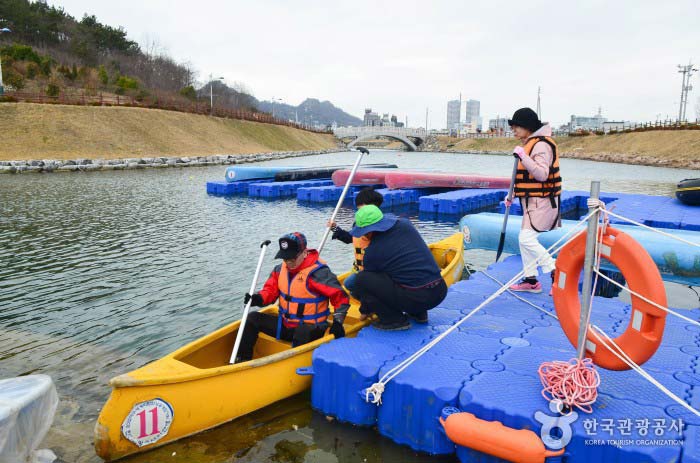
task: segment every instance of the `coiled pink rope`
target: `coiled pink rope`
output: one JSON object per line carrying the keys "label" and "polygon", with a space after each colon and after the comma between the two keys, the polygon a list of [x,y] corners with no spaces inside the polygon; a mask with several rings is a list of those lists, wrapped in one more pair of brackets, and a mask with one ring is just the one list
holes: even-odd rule
{"label": "coiled pink rope", "polygon": [[590,358],[585,358],[581,361],[575,358],[568,361],[559,361],[545,362],[538,368],[538,373],[543,386],[542,395],[547,401],[559,400],[571,410],[575,407],[586,413],[592,413],[592,405],[597,399],[597,388],[600,384],[600,377]]}

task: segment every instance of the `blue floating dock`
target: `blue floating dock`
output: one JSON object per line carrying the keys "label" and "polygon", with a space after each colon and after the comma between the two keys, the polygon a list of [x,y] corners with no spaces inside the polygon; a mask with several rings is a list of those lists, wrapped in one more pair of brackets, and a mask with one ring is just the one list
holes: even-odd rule
{"label": "blue floating dock", "polygon": [[248,194],[249,186],[254,183],[259,183],[265,180],[253,180],[251,181],[225,182],[215,181],[207,182],[206,186],[208,194],[224,196],[228,196],[240,194]]}
{"label": "blue floating dock", "polygon": [[297,181],[275,182],[259,182],[249,184],[248,191],[248,195],[252,197],[275,198],[292,197],[297,195],[297,190],[301,188],[331,186],[333,185],[331,180],[311,180],[307,181]]}
{"label": "blue floating dock", "polygon": [[[302,187],[297,190],[297,200],[304,202],[322,203],[329,202],[337,202],[340,198],[344,187],[340,186],[331,185],[327,186],[320,186]],[[354,198],[361,189],[380,187],[377,185],[358,185],[354,186],[350,186],[345,200],[347,201],[352,199],[354,203]]]}
{"label": "blue floating dock", "polygon": [[[469,449],[454,446],[441,431],[437,420],[443,406],[455,406],[485,420],[495,420],[515,429],[530,429],[539,434],[542,424],[534,418],[536,412],[553,415],[541,393],[542,387],[537,372],[541,362],[572,359],[576,353],[557,322],[546,279],[542,294],[525,294],[524,298],[543,310],[538,310],[506,293],[475,314],[422,357],[387,384],[379,407],[363,400],[362,391],[417,349],[458,321],[494,292],[498,285],[481,272],[466,280],[453,284],[442,304],[429,312],[429,323],[398,332],[384,332],[371,327],[361,330],[355,338],[331,342],[318,348],[313,357],[312,406],[321,412],[357,425],[375,426],[382,435],[418,451],[438,455],[455,454],[461,462],[496,462],[500,460]],[[568,463],[598,461],[635,462],[700,462],[700,419],[671,400],[634,371],[616,372],[599,369],[602,381],[593,414],[579,413],[572,425],[573,437],[562,460]],[[700,405],[700,328],[669,315],[661,347],[643,367],[669,389],[697,409]],[[630,306],[620,301],[595,296],[591,321],[613,337],[623,332],[629,323]],[[512,256],[486,270],[489,275],[506,282],[521,269],[520,256]],[[700,321],[700,309],[683,312]],[[653,439],[664,439],[665,444],[648,444]]]}
{"label": "blue floating dock", "polygon": [[[393,190],[385,188],[375,190],[382,195],[384,199],[382,204],[382,208],[386,208],[398,206],[403,206],[418,203],[419,199],[422,195],[429,194],[435,190],[431,189],[399,189]],[[353,204],[354,202],[354,198],[359,190],[353,195]]]}

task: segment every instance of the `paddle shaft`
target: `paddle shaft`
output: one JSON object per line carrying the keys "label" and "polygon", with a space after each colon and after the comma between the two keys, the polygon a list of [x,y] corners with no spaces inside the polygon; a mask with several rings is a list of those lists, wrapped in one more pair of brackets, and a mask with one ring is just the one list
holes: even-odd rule
{"label": "paddle shaft", "polygon": [[[505,240],[508,217],[509,217],[510,205],[507,204],[505,210],[503,223],[498,245],[496,259],[496,263],[503,252]],[[505,198],[508,200],[513,201],[513,196],[514,188],[517,172],[517,168],[519,163],[519,159],[517,157],[514,162],[512,173],[511,182],[509,188],[508,196]]]}
{"label": "paddle shaft", "polygon": [[[370,154],[366,149],[360,149],[360,151],[353,167],[347,180],[338,202],[329,221],[329,222],[333,223],[342,204],[348,191],[356,172],[358,169],[364,154]],[[326,243],[332,227],[327,226],[322,239],[317,249],[319,256]]]}
{"label": "paddle shaft", "polygon": [[[251,297],[245,305],[243,313],[237,333],[233,350],[230,359],[230,364],[235,363],[246,322],[253,298]],[[254,276],[249,293],[252,296],[256,288],[266,250],[271,243],[269,239],[260,244],[262,249],[259,258]]]}

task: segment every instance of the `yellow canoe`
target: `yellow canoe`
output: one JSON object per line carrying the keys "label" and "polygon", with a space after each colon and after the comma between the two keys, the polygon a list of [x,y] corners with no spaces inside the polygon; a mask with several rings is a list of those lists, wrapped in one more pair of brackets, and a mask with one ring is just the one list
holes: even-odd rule
{"label": "yellow canoe", "polygon": [[[98,418],[95,429],[95,447],[97,455],[109,462],[131,454],[148,450],[219,425],[301,392],[310,387],[311,377],[296,375],[296,368],[311,366],[313,350],[335,338],[331,335],[292,349],[290,344],[261,333],[255,348],[254,359],[248,362],[232,365],[228,363],[240,321],[236,321],[179,349],[172,353],[141,368],[111,379],[112,391]],[[464,265],[462,235],[459,233],[429,246],[448,286],[461,279]],[[359,320],[358,302],[353,300],[344,325],[347,336],[355,336],[368,322]],[[270,306],[261,310],[268,313],[277,313],[277,306]],[[340,276],[341,281],[349,274]]]}

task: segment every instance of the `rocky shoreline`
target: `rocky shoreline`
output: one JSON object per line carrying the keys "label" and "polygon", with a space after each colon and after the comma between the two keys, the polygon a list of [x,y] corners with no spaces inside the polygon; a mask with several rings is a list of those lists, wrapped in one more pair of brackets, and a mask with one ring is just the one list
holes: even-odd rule
{"label": "rocky shoreline", "polygon": [[[562,152],[562,158],[568,158],[622,164],[685,169],[700,170],[700,160],[681,160],[660,158],[641,155],[637,154],[615,153],[588,153],[577,151],[572,152]],[[470,154],[507,155],[512,154],[508,151],[463,150],[439,150],[439,152],[447,153]]]}
{"label": "rocky shoreline", "polygon": [[0,161],[0,174],[66,172],[82,172],[145,169],[143,168],[196,167],[218,165],[228,165],[257,162],[346,151],[346,149],[333,149],[306,151],[295,151],[226,155],[197,156],[183,157],[155,157],[111,159],[40,160],[12,161]]}

